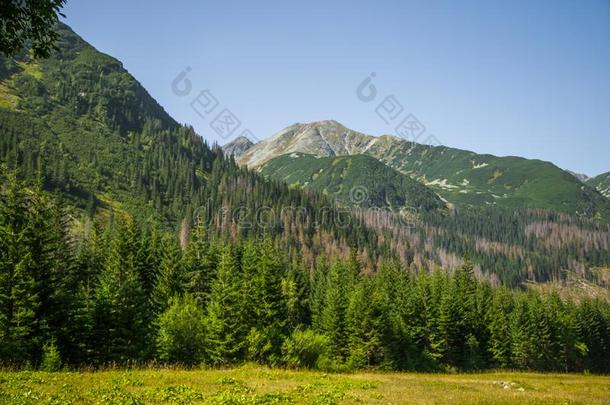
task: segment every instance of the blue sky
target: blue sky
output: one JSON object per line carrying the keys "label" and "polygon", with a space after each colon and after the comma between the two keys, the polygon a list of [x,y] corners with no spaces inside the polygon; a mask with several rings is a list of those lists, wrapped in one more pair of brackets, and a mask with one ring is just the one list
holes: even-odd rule
{"label": "blue sky", "polygon": [[[173,1],[67,1],[65,21],[97,49],[117,57],[177,121],[192,124],[203,137],[225,143],[209,126],[212,116],[200,116],[191,107],[191,101],[207,88],[222,109],[227,108],[242,122],[234,137],[247,128],[260,140],[293,123],[334,119],[355,130],[375,135],[394,133],[394,127],[376,115],[375,108],[386,96],[393,96],[404,108],[404,114],[413,114],[426,128],[426,132],[448,146],[501,155],[513,155],[549,160],[564,168],[593,175],[610,170],[610,0],[560,1],[329,1]],[[365,103],[356,96],[356,87],[373,71],[378,97]],[[172,81],[188,66],[192,92],[181,97],[172,90]]]}

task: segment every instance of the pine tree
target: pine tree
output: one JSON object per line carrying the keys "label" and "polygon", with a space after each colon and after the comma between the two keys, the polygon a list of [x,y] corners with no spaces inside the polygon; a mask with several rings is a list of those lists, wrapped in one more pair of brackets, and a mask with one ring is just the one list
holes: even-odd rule
{"label": "pine tree", "polygon": [[94,327],[92,331],[92,338],[96,348],[96,360],[101,363],[110,361],[123,363],[129,360],[142,360],[146,356],[149,345],[149,326],[146,322],[148,318],[146,304],[146,298],[136,266],[135,260],[136,244],[133,219],[126,217],[123,222],[119,224],[111,242],[104,269],[99,278],[99,282],[96,289],[93,316]]}
{"label": "pine tree", "polygon": [[160,315],[169,305],[171,298],[181,295],[183,291],[185,277],[181,259],[181,252],[176,238],[171,235],[167,235],[163,244],[163,253],[160,265],[159,272],[156,282],[151,294],[153,304],[156,313]]}
{"label": "pine tree", "polygon": [[202,219],[196,223],[191,233],[190,238],[182,257],[185,276],[185,290],[194,296],[200,306],[205,306],[209,300],[212,280],[216,277],[214,273],[218,262],[218,255],[216,247],[209,243],[204,225]]}
{"label": "pine tree", "polygon": [[246,331],[242,295],[242,277],[238,262],[234,252],[230,246],[226,246],[221,252],[215,278],[211,286],[210,298],[205,319],[206,343],[206,361],[215,365],[231,363],[241,358]]}
{"label": "pine tree", "polygon": [[489,345],[489,350],[492,362],[496,367],[504,368],[509,367],[512,363],[511,344],[511,331],[509,321],[512,308],[512,301],[511,294],[505,290],[500,290],[494,295],[491,306],[486,316],[486,321],[488,326],[490,338]]}
{"label": "pine tree", "polygon": [[323,308],[320,321],[321,330],[326,334],[329,339],[330,355],[340,362],[345,361],[348,355],[348,335],[346,325],[346,316],[349,300],[349,296],[352,291],[353,283],[351,275],[347,266],[339,262],[335,262],[331,267],[328,279]]}
{"label": "pine tree", "polygon": [[286,320],[286,304],[282,293],[281,282],[285,270],[278,251],[274,246],[270,238],[265,238],[262,242],[255,245],[246,246],[242,260],[242,267],[244,271],[244,282],[248,284],[247,288],[246,305],[250,306],[254,317],[253,326],[248,333],[248,356],[251,360],[274,363],[279,362],[281,357],[281,345],[287,335]]}

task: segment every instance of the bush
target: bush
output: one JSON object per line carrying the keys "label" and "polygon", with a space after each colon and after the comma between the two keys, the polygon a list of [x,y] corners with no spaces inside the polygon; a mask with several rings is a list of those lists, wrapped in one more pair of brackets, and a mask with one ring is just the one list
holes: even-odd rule
{"label": "bush", "polygon": [[51,372],[60,370],[62,365],[61,356],[58,350],[54,340],[53,340],[43,346],[43,353],[40,368],[43,371],[47,371]]}
{"label": "bush", "polygon": [[205,349],[204,316],[204,312],[197,304],[194,298],[188,294],[183,297],[175,297],[171,299],[169,308],[161,315],[158,322],[159,326],[159,333],[157,339],[157,346],[160,359],[164,361],[181,363],[187,365],[197,364],[203,361]]}
{"label": "bush", "polygon": [[328,351],[329,342],[327,337],[308,329],[304,330],[297,329],[292,334],[284,343],[282,347],[283,362],[289,367],[298,368],[314,368],[318,366],[318,361],[325,356]]}

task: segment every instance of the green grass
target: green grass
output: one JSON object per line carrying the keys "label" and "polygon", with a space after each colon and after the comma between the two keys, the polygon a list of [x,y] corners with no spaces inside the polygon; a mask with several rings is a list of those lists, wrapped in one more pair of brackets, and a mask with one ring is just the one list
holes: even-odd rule
{"label": "green grass", "polygon": [[43,76],[43,74],[40,66],[38,63],[32,62],[28,63],[24,62],[18,62],[17,64],[20,66],[24,73],[29,75],[33,77],[37,80],[41,80]]}
{"label": "green grass", "polygon": [[0,81],[0,107],[9,110],[16,110],[19,99],[19,97],[13,94],[12,90],[9,86],[7,81]]}
{"label": "green grass", "polygon": [[277,370],[247,364],[241,368],[222,370],[190,370],[152,369],[125,371],[76,372],[47,373],[43,372],[0,372],[0,403],[41,404],[97,403],[106,404],[170,403],[248,404],[281,403],[333,404],[344,403],[381,403],[385,404],[410,403],[477,403],[482,404],[515,403],[534,403],[597,404],[610,403],[610,377],[567,374],[544,374],[509,372],[495,372],[476,374],[437,374],[362,372],[350,374],[329,374],[321,372]]}

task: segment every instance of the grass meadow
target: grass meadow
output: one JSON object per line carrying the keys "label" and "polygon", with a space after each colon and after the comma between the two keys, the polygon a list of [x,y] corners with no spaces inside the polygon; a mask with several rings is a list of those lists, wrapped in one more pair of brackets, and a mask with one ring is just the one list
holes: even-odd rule
{"label": "grass meadow", "polygon": [[494,404],[510,403],[555,404],[610,404],[610,376],[509,372],[495,372],[455,374],[360,372],[340,374],[311,371],[297,371],[267,368],[255,365],[246,365],[238,368],[181,370],[177,369],[142,369],[69,372],[0,371],[0,402],[20,404],[163,404],[167,403],[242,404],[292,403],[313,404],[351,404],[453,403]]}

